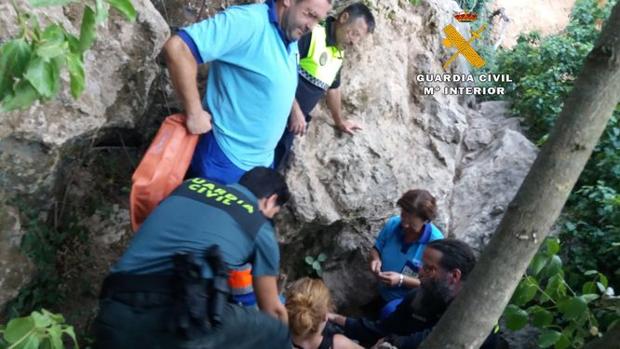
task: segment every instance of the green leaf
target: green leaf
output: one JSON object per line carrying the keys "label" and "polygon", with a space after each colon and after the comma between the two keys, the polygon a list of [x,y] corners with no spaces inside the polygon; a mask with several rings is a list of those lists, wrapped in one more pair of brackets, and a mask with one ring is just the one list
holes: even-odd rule
{"label": "green leaf", "polygon": [[52,326],[48,331],[49,336],[51,344],[54,349],[60,348],[64,348],[62,340],[62,334],[61,329],[57,326]]}
{"label": "green leaf", "polygon": [[597,282],[596,285],[599,290],[601,293],[605,293],[606,292],[606,288],[601,282]]}
{"label": "green leaf", "polygon": [[14,343],[18,341],[28,334],[30,331],[34,330],[35,326],[34,320],[30,317],[23,317],[11,320],[7,325],[4,335],[4,339],[10,343]]}
{"label": "green leaf", "polygon": [[69,49],[72,53],[77,54],[81,56],[83,53],[80,48],[80,42],[79,38],[74,35],[67,33],[66,34],[66,41],[68,42],[69,48]]}
{"label": "green leaf", "polygon": [[588,294],[583,294],[582,296],[586,303],[589,303],[599,298],[600,298],[600,296],[596,294],[590,293]]}
{"label": "green leaf", "polygon": [[604,274],[600,273],[598,274],[600,283],[604,286],[605,290],[608,286],[608,281],[607,277]]}
{"label": "green leaf", "polygon": [[545,290],[545,294],[542,293],[540,300],[542,304],[550,299],[544,295],[546,294],[555,300],[561,298],[566,295],[566,286],[563,279],[562,275],[558,273],[550,278],[547,283]]}
{"label": "green leaf", "polygon": [[544,348],[546,348],[551,346],[558,342],[561,336],[561,333],[557,331],[553,330],[549,330],[547,329],[542,332],[539,337],[538,342],[539,347]]}
{"label": "green leaf", "polygon": [[65,39],[65,33],[64,28],[56,24],[48,26],[41,36],[41,41],[37,47],[35,51],[38,56],[42,57],[46,61],[52,58],[65,54],[68,48],[68,44]]}
{"label": "green leaf", "polygon": [[587,282],[583,284],[582,289],[582,293],[585,294],[589,294],[596,293],[597,288],[596,287],[594,282]]}
{"label": "green leaf", "polygon": [[130,21],[134,21],[136,17],[137,13],[130,0],[106,0],[109,4],[120,12]]}
{"label": "green leaf", "polygon": [[21,81],[15,88],[15,92],[2,100],[2,104],[0,106],[0,112],[6,112],[11,111],[17,109],[22,109],[31,106],[39,97],[39,95],[32,85],[27,81]]}
{"label": "green leaf", "polygon": [[528,315],[526,311],[522,309],[517,306],[510,304],[506,309],[504,313],[506,324],[508,328],[515,331],[521,329],[527,324],[528,320]]}
{"label": "green leaf", "polygon": [[305,259],[305,263],[309,265],[312,265],[314,262],[314,258],[311,256],[306,256]]}
{"label": "green leaf", "polygon": [[83,14],[80,33],[79,44],[80,44],[79,48],[81,52],[87,51],[92,45],[95,40],[96,33],[95,13],[90,6],[86,6]]}
{"label": "green leaf", "polygon": [[560,244],[557,238],[550,238],[546,240],[547,253],[550,255],[554,255],[558,253],[560,250]]}
{"label": "green leaf", "polygon": [[40,339],[34,334],[27,337],[24,342],[23,341],[19,347],[21,349],[39,349]]}
{"label": "green leaf", "polygon": [[33,311],[30,316],[31,316],[34,322],[36,327],[40,328],[44,328],[49,326],[52,324],[52,320],[47,316],[39,312],[35,311]]}
{"label": "green leaf", "polygon": [[73,341],[75,348],[79,348],[74,329],[72,326],[66,326],[68,327],[64,328],[62,332],[70,336]]}
{"label": "green leaf", "polygon": [[570,339],[565,333],[562,333],[561,337],[559,339],[555,344],[554,348],[557,349],[564,349],[569,348],[571,344]]}
{"label": "green leaf", "polygon": [[55,314],[45,309],[42,309],[42,313],[50,318],[53,322],[57,324],[61,324],[65,322],[65,320],[62,314]]}
{"label": "green leaf", "polygon": [[34,7],[55,6],[62,6],[70,3],[75,1],[77,0],[28,0],[29,3]]}
{"label": "green leaf", "polygon": [[514,293],[511,302],[512,303],[518,306],[522,306],[526,304],[535,297],[538,289],[536,280],[529,276],[521,280]]}
{"label": "green leaf", "polygon": [[553,314],[547,310],[539,306],[536,306],[529,309],[529,312],[531,316],[533,325],[540,328],[544,328],[550,326],[553,321]]}
{"label": "green leaf", "polygon": [[553,255],[541,272],[541,274],[545,277],[551,277],[559,273],[562,269],[562,261],[560,257],[556,255]]}
{"label": "green leaf", "polygon": [[550,258],[545,255],[540,253],[537,253],[530,264],[530,271],[532,275],[537,276],[545,266]]}
{"label": "green leaf", "polygon": [[40,95],[46,98],[51,98],[57,94],[60,86],[59,67],[55,62],[47,62],[43,59],[39,57],[36,57],[31,60],[24,76],[37,91]]}
{"label": "green leaf", "polygon": [[597,274],[599,272],[596,270],[589,270],[584,273],[585,276],[589,276]]}
{"label": "green leaf", "polygon": [[49,336],[45,337],[43,337],[39,346],[39,349],[56,349],[56,348],[52,346],[52,344],[51,340]]}
{"label": "green leaf", "polygon": [[9,41],[0,46],[0,100],[2,100],[12,93],[16,77],[21,77],[27,66],[32,53],[31,45],[22,38]]}
{"label": "green leaf", "polygon": [[571,297],[573,298],[566,299],[558,302],[558,308],[563,314],[566,319],[570,320],[577,319],[585,314],[587,310],[587,304],[586,300],[582,297]]}
{"label": "green leaf", "polygon": [[103,1],[105,0],[96,0],[95,14],[95,22],[96,24],[100,24],[106,21],[108,17],[109,11],[109,4],[105,2]]}
{"label": "green leaf", "polygon": [[321,270],[321,266],[319,261],[314,261],[312,265],[312,267],[313,269],[319,271],[317,270]]}
{"label": "green leaf", "polygon": [[324,253],[320,253],[317,257],[317,259],[319,262],[323,262],[326,261],[327,257]]}
{"label": "green leaf", "polygon": [[69,71],[70,77],[71,93],[74,98],[78,98],[84,90],[85,86],[85,75],[83,63],[81,56],[77,54],[71,53],[66,56],[67,62],[67,67]]}

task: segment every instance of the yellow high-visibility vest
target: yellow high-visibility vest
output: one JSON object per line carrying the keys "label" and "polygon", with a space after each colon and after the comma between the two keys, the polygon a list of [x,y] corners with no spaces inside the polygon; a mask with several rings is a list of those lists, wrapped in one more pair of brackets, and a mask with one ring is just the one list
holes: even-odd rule
{"label": "yellow high-visibility vest", "polygon": [[335,46],[327,46],[326,40],[327,36],[325,27],[318,25],[312,31],[310,46],[307,57],[300,60],[299,74],[304,78],[314,85],[325,90],[329,88],[335,79],[342,65],[344,56],[343,52]]}

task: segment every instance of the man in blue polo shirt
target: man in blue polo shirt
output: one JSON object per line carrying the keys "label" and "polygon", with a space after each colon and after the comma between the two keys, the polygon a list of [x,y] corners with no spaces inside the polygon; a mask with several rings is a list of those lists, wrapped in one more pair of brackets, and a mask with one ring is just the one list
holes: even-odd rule
{"label": "man in blue polo shirt", "polygon": [[[191,166],[192,174],[228,184],[237,182],[243,173],[256,166],[272,166],[274,150],[285,127],[291,108],[297,84],[297,69],[299,58],[297,40],[324,18],[331,7],[331,0],[269,0],[264,4],[255,4],[231,7],[211,18],[182,29],[165,44],[164,50],[172,82],[185,110],[188,130],[195,134],[204,134],[198,144]],[[208,61],[210,65],[206,94],[201,102],[196,82],[197,66]]]}

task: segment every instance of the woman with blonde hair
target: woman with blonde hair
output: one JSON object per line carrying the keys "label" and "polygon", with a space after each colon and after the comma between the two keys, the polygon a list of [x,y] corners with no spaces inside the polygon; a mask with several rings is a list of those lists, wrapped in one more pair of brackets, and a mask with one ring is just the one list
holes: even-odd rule
{"label": "woman with blonde hair", "polygon": [[289,320],[289,325],[292,335],[294,349],[360,349],[363,348],[341,334],[335,334],[331,331],[325,331],[327,320],[327,314],[332,310],[331,297],[328,289],[322,281],[318,279],[313,279],[305,277],[296,281],[286,290],[286,308],[288,312]]}

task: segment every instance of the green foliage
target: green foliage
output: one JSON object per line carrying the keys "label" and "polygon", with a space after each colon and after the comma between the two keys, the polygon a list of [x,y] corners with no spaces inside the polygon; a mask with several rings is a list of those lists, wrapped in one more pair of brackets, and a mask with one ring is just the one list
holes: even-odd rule
{"label": "green foliage", "polygon": [[35,349],[39,348],[54,349],[61,349],[65,348],[63,340],[63,336],[68,336],[73,342],[73,348],[79,348],[74,331],[72,326],[65,324],[65,320],[62,315],[54,314],[42,308],[41,312],[35,311],[26,317],[16,318],[9,321],[6,327],[0,327],[0,332],[3,336],[0,340],[0,346],[9,349]]}
{"label": "green foliage", "polygon": [[[69,73],[71,95],[77,99],[85,89],[84,53],[91,48],[96,38],[96,27],[107,20],[110,5],[121,13],[129,20],[135,20],[136,12],[130,0],[93,0],[84,5],[79,37],[72,34],[60,23],[51,23],[42,29],[37,17],[29,13],[25,13],[14,4],[21,32],[19,36],[2,44],[0,48],[0,112],[27,108],[37,100],[47,101],[55,97],[60,92],[61,72],[66,68]],[[75,2],[75,0],[28,0],[33,7],[53,6],[63,6]]]}
{"label": "green foliage", "polygon": [[613,326],[613,321],[620,321],[620,306],[617,302],[619,297],[614,297],[612,288],[608,287],[608,282],[606,276],[594,270],[589,271],[583,274],[588,280],[577,292],[572,289],[564,278],[564,273],[562,269],[562,260],[559,256],[560,244],[556,238],[551,238],[546,240],[544,245],[532,261],[526,274],[518,285],[504,314],[506,326],[512,330],[518,330],[529,324],[542,329],[537,342],[540,348],[553,347],[557,349],[574,348],[579,348],[594,336],[598,336],[602,333],[601,328],[605,330]]}
{"label": "green foliage", "polygon": [[525,119],[530,134],[533,139],[541,140],[549,131],[562,108],[563,101],[573,87],[574,80],[581,69],[586,56],[592,48],[595,40],[598,36],[600,23],[608,17],[612,6],[615,1],[611,1],[603,8],[599,8],[597,0],[579,0],[575,4],[569,25],[563,33],[543,38],[536,32],[522,35],[513,49],[497,54],[494,70],[498,72],[509,74],[515,83],[508,85],[507,95],[514,103],[513,107],[516,114]]}
{"label": "green foliage", "polygon": [[65,300],[64,293],[61,289],[63,269],[75,267],[64,265],[58,253],[66,249],[66,245],[78,245],[76,241],[84,243],[88,240],[88,232],[74,224],[76,219],[73,215],[68,216],[71,222],[68,226],[61,229],[57,229],[40,217],[39,212],[21,201],[16,200],[12,203],[19,208],[23,218],[23,227],[26,232],[21,242],[21,250],[33,263],[36,267],[36,273],[30,284],[20,290],[19,295],[6,304],[6,312],[9,318],[22,316],[42,307],[53,308]]}
{"label": "green foliage", "polygon": [[313,276],[322,277],[323,271],[322,263],[324,263],[327,259],[326,253],[321,253],[315,257],[311,256],[306,256],[304,261],[308,270],[308,274]]}
{"label": "green foliage", "polygon": [[[497,53],[493,72],[509,74],[515,83],[506,85],[508,99],[512,102],[515,115],[520,116],[530,138],[538,144],[543,144],[563,106],[563,102],[574,86],[574,81],[579,74],[586,56],[592,48],[611,9],[617,1],[610,1],[601,9],[597,0],[579,0],[575,3],[569,24],[563,33],[542,38],[538,33],[532,33],[521,36],[516,46],[510,50]],[[561,222],[559,226],[566,279],[571,286],[575,287],[589,280],[584,274],[587,270],[598,270],[609,276],[611,285],[617,289],[620,285],[620,249],[617,245],[620,240],[620,104],[612,116],[564,209]]]}

